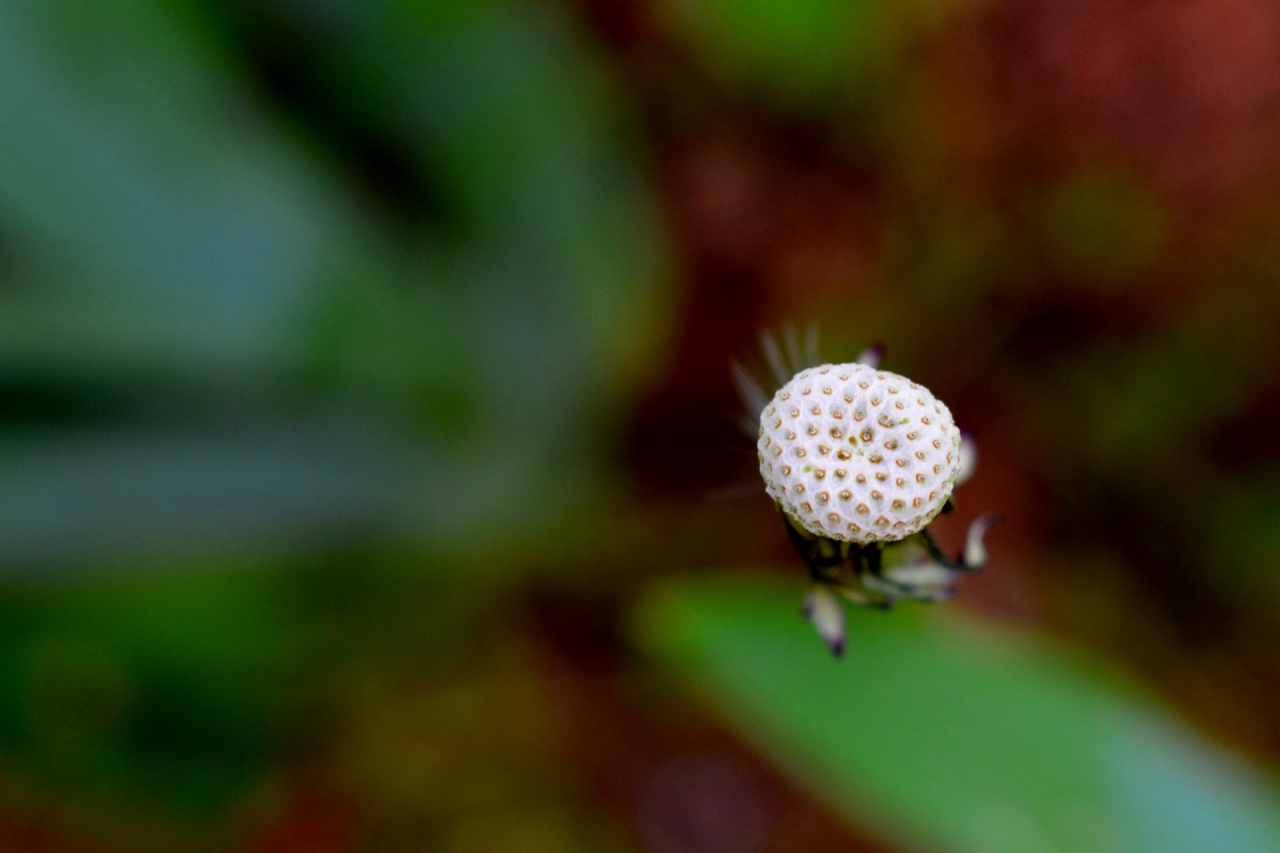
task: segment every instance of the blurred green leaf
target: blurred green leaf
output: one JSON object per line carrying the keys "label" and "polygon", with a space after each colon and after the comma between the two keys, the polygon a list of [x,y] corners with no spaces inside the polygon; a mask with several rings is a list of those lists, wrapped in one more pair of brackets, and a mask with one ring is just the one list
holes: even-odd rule
{"label": "blurred green leaf", "polygon": [[847,659],[834,661],[798,614],[799,585],[743,580],[678,583],[658,590],[643,608],[639,631],[642,641],[762,749],[840,809],[902,843],[922,848],[983,853],[1265,851],[1280,849],[1280,799],[1271,780],[1211,745],[1159,707],[1071,655],[1040,640],[922,609],[850,613]]}
{"label": "blurred green leaf", "polygon": [[848,91],[858,92],[903,64],[907,49],[925,33],[938,26],[948,12],[965,4],[953,1],[906,0],[896,3],[878,3],[867,0],[688,0],[664,0],[674,22],[726,83],[802,101]]}
{"label": "blurred green leaf", "polygon": [[479,528],[494,547],[536,534],[584,506],[600,487],[598,456],[625,394],[644,371],[661,311],[658,240],[649,203],[630,164],[617,101],[568,23],[512,3],[295,2],[279,4],[277,26],[315,48],[290,71],[314,86],[329,113],[355,112],[370,137],[404,152],[442,197],[447,221],[405,214],[395,223],[361,196],[343,162],[329,162],[268,103],[245,60],[199,10],[159,0],[25,2],[0,6],[0,292],[0,402],[7,388],[83,387],[119,405],[119,430],[93,424],[50,438],[57,416],[7,436],[0,457],[0,503],[19,535],[0,539],[0,553],[61,559],[68,551],[167,546],[195,531],[203,546],[252,534],[263,542],[319,535],[333,518],[449,549],[475,547]]}
{"label": "blurred green leaf", "polygon": [[39,589],[0,588],[0,747],[10,765],[31,773],[38,780],[107,807],[201,819],[209,816],[265,773],[267,758],[289,740],[285,725],[302,690],[308,661],[306,624],[292,608],[277,577],[263,572],[221,572]]}
{"label": "blurred green leaf", "polygon": [[474,578],[461,583],[444,571],[425,571],[420,559],[380,560],[364,552],[334,552],[298,566],[265,559],[183,564],[176,574],[169,560],[155,561],[137,577],[102,576],[37,585],[10,577],[0,584],[0,754],[9,772],[24,773],[40,787],[52,786],[86,807],[164,818],[208,819],[244,795],[284,758],[310,753],[332,732],[335,689],[354,671],[412,671],[417,685],[456,678],[485,644],[475,638],[475,625],[490,615],[491,599],[478,590]]}
{"label": "blurred green leaf", "polygon": [[299,301],[355,243],[340,198],[250,104],[210,49],[155,2],[131,0],[118,4],[56,1],[46,3],[18,2],[0,7],[0,102],[7,118],[0,136],[0,214],[29,261],[17,274],[24,286],[4,288],[0,302],[0,354],[12,359],[99,372],[106,368],[133,370],[159,364],[170,370],[259,369],[297,360],[301,339],[288,328]]}
{"label": "blurred green leaf", "polygon": [[414,494],[411,480],[390,451],[406,452],[405,442],[388,436],[384,448],[371,447],[372,431],[311,424],[289,428],[279,424],[227,430],[194,429],[112,430],[103,429],[49,430],[41,435],[9,435],[0,448],[0,550],[11,563],[27,563],[46,568],[70,557],[87,562],[115,554],[137,559],[164,553],[290,545],[350,535],[369,525],[404,525],[395,508]]}

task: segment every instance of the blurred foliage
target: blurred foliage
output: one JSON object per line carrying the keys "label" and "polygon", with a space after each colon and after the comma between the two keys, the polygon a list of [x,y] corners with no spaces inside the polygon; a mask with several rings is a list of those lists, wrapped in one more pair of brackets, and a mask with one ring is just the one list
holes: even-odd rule
{"label": "blurred foliage", "polygon": [[4,706],[0,710],[0,731],[8,753],[40,768],[61,786],[86,790],[121,807],[146,792],[175,809],[197,815],[208,813],[262,766],[270,748],[284,735],[284,702],[296,678],[304,637],[297,624],[282,618],[280,603],[264,575],[205,574],[155,583],[77,586],[58,595],[9,590],[3,605]]}
{"label": "blurred foliage", "polygon": [[[1209,734],[1279,767],[1280,456],[1270,428],[1280,414],[1279,205],[1280,12],[1269,0],[849,2],[822,0],[225,0],[18,0],[0,5],[0,785],[0,845],[20,850],[650,850],[675,853],[902,849],[1263,849],[1275,846],[1271,787],[1138,691],[1034,639],[1047,630],[1120,659]],[[750,361],[761,329],[818,320],[825,358],[847,361],[874,339],[888,344],[888,367],[927,384],[980,439],[983,462],[956,515],[936,524],[948,544],[978,510],[1004,511],[988,571],[965,582],[957,605],[1036,630],[1033,635],[913,612],[855,618],[850,658],[838,670],[796,618],[802,578],[773,508],[760,494],[751,443],[738,436],[729,360]],[[656,575],[791,561],[792,585],[651,585]],[[649,608],[638,648],[621,627],[638,600]],[[746,746],[682,696],[704,696]],[[808,784],[843,823],[755,756]]]}
{"label": "blurred foliage", "polygon": [[750,0],[736,3],[725,0],[665,0],[659,5],[672,18],[684,39],[691,43],[728,87],[757,96],[764,95],[779,105],[799,103],[818,111],[832,112],[831,98],[872,100],[877,88],[902,70],[905,54],[965,6],[965,2],[908,2],[881,4],[864,0],[837,3],[832,0]]}
{"label": "blurred foliage", "polygon": [[[572,70],[576,61],[591,62],[561,25],[508,4],[298,4],[275,11],[279,37],[298,40],[297,84],[329,98],[340,127],[390,139],[411,185],[390,184],[419,215],[398,236],[378,227],[386,212],[363,200],[341,161],[343,139],[317,151],[271,113],[248,79],[253,67],[228,67],[235,38],[249,39],[271,7],[223,11],[224,22],[142,0],[128,4],[22,3],[7,6],[0,26],[7,66],[0,74],[10,117],[0,178],[10,262],[1,347],[10,386],[46,388],[57,422],[59,395],[118,402],[114,419],[136,429],[123,437],[94,431],[33,437],[6,471],[16,541],[36,553],[117,536],[146,541],[173,525],[152,495],[179,499],[215,542],[251,527],[268,536],[355,515],[421,540],[461,543],[481,518],[511,517],[493,529],[511,537],[536,531],[593,490],[593,424],[608,416],[638,375],[659,315],[656,244],[645,198],[622,166],[607,85]],[[43,426],[40,411],[18,411],[12,427]],[[275,444],[283,431],[301,452],[282,456]],[[105,497],[124,480],[126,501]],[[262,526],[243,516],[277,516]]]}
{"label": "blurred foliage", "polygon": [[880,824],[883,833],[919,848],[965,851],[1265,851],[1280,846],[1279,790],[1248,768],[1209,747],[1123,683],[1061,651],[1024,637],[1003,636],[965,621],[928,618],[919,609],[857,614],[849,623],[849,660],[838,664],[812,653],[811,627],[776,605],[786,588],[776,583],[739,581],[664,586],[648,602],[639,627],[644,644],[670,660],[691,685],[763,749],[772,752],[841,808]]}
{"label": "blurred foliage", "polygon": [[[643,377],[662,313],[661,257],[650,203],[629,166],[616,96],[570,23],[513,4],[287,3],[190,7],[140,0],[127,3],[15,3],[0,9],[0,100],[7,108],[0,169],[4,266],[0,267],[0,395],[3,399],[1,554],[20,575],[4,591],[0,741],[15,770],[89,805],[96,826],[113,813],[126,824],[207,823],[264,786],[283,757],[314,754],[329,727],[299,725],[338,703],[343,667],[390,666],[423,643],[442,662],[408,664],[416,678],[462,680],[486,595],[473,580],[462,597],[435,576],[460,571],[502,572],[513,546],[552,536],[607,492],[599,475],[601,448],[627,392]],[[552,840],[526,849],[565,849],[561,796],[527,818]],[[34,576],[88,572],[104,578],[35,584]],[[377,548],[345,542],[393,543],[398,568],[388,569]],[[466,552],[462,564],[412,555]],[[460,826],[453,848],[476,847]],[[354,554],[329,566],[331,549]]]}

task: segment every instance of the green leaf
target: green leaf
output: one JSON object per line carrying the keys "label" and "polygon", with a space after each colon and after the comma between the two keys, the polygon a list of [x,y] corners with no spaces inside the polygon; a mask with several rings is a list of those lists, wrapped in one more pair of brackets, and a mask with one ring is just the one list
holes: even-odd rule
{"label": "green leaf", "polygon": [[887,613],[851,611],[846,659],[834,661],[799,614],[800,586],[740,579],[674,584],[656,592],[641,611],[639,638],[758,746],[838,808],[898,843],[930,849],[1008,853],[1126,851],[1259,851],[1280,849],[1280,799],[1271,780],[1210,744],[1158,705],[1099,668],[1039,638],[979,625],[949,609],[904,608]]}
{"label": "green leaf", "polygon": [[193,6],[157,0],[21,2],[0,8],[0,398],[13,388],[56,398],[63,387],[112,404],[121,430],[74,422],[74,434],[47,440],[62,415],[47,415],[26,433],[0,436],[0,516],[16,518],[17,538],[0,538],[0,553],[49,561],[80,551],[127,553],[134,542],[178,544],[193,525],[208,543],[243,540],[247,532],[273,545],[320,534],[334,518],[448,551],[527,540],[588,510],[604,490],[599,462],[627,395],[651,365],[664,305],[654,210],[625,142],[623,111],[599,64],[569,26],[516,3],[463,0],[446,4],[345,0],[278,3],[281,32],[316,51],[300,51],[295,71],[324,99],[326,115],[342,114],[414,163],[442,198],[445,222],[405,215],[394,222],[355,192],[342,160],[327,163],[252,84],[251,62]]}
{"label": "green leaf", "polygon": [[296,729],[296,700],[309,686],[306,678],[317,670],[306,621],[284,583],[258,566],[259,571],[194,571],[187,575],[36,588],[10,583],[0,587],[0,752],[9,766],[38,784],[55,787],[80,803],[105,814],[136,813],[198,821],[208,820],[252,787],[267,772],[269,759]]}
{"label": "green leaf", "polygon": [[943,2],[912,0],[897,3],[827,0],[661,0],[664,10],[679,32],[726,85],[745,87],[791,100],[822,104],[827,97],[845,91],[858,91],[902,66],[910,48],[966,3],[950,0]]}

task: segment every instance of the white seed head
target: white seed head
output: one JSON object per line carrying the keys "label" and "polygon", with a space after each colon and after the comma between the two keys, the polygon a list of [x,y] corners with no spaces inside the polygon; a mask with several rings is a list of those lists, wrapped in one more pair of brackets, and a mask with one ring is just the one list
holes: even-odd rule
{"label": "white seed head", "polygon": [[758,447],[761,471],[768,493],[797,526],[820,537],[864,544],[899,540],[919,531],[937,515],[952,492],[961,464],[961,435],[947,407],[923,387],[899,375],[860,363],[815,366],[801,371],[776,393],[761,413]]}

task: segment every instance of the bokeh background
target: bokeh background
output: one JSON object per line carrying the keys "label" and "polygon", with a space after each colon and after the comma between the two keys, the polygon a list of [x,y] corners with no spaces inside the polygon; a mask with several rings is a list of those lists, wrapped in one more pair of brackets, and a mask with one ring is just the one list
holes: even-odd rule
{"label": "bokeh background", "polygon": [[[3,0],[0,28],[0,849],[19,851],[344,851],[752,853],[759,851],[1262,851],[1280,845],[1280,363],[1280,5],[1254,0]],[[936,532],[952,549],[979,511],[1002,511],[989,566],[946,605],[850,615],[850,654],[837,664],[798,614],[805,573],[760,485],[729,372],[734,360],[758,368],[761,331],[816,326],[825,359],[845,362],[874,340],[887,345],[886,367],[928,385],[979,439],[980,467]]]}

